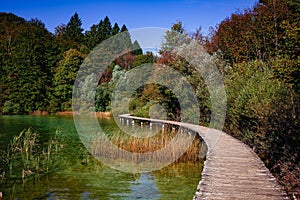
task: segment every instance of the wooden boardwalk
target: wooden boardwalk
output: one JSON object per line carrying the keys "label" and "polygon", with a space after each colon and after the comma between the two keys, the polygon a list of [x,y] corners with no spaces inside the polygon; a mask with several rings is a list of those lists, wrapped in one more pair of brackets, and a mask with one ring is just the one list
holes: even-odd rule
{"label": "wooden boardwalk", "polygon": [[207,147],[207,152],[201,179],[194,197],[194,200],[206,199],[221,200],[247,199],[256,200],[277,200],[288,199],[286,192],[282,188],[276,181],[276,180],[265,166],[258,156],[248,146],[236,139],[226,133],[200,126],[191,124],[170,121],[142,118],[125,115],[120,115],[120,119],[145,121],[149,122],[166,124],[177,125],[184,127],[197,132],[203,139]]}

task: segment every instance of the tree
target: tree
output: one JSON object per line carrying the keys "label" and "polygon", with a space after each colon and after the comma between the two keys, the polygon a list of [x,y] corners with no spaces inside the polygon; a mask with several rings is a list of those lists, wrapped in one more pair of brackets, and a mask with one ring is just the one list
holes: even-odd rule
{"label": "tree", "polygon": [[162,52],[166,52],[171,53],[172,50],[177,47],[181,47],[184,44],[190,41],[190,39],[187,34],[186,34],[183,26],[181,21],[178,22],[172,25],[171,31],[167,31],[165,35],[165,40],[166,42],[162,44],[161,51]]}
{"label": "tree", "polygon": [[115,23],[112,29],[112,35],[115,35],[119,33],[120,31],[120,29],[117,23]]}
{"label": "tree", "polygon": [[223,57],[230,64],[256,60],[262,60],[269,63],[271,68],[273,68],[276,77],[280,78],[285,82],[291,84],[296,91],[300,91],[300,82],[298,77],[300,73],[299,62],[300,46],[299,37],[300,17],[299,10],[300,4],[289,0],[262,0],[252,8],[239,13],[235,13],[221,22],[216,31],[214,31],[210,41],[208,42],[210,51],[211,53],[221,52]]}
{"label": "tree", "polygon": [[17,28],[24,25],[26,22],[26,20],[11,13],[0,13],[0,94],[1,92],[0,99],[0,114],[3,106],[6,101],[9,101],[9,93],[7,80],[9,76],[8,75],[10,66],[12,65],[12,57],[14,46],[14,40],[19,31]]}
{"label": "tree", "polygon": [[137,55],[132,65],[134,66],[132,67],[136,67],[139,66],[143,64],[150,63],[155,63],[156,59],[152,52],[146,52],[145,56],[144,54]]}
{"label": "tree", "polygon": [[[23,100],[24,98],[26,106],[22,103],[19,104],[22,105],[23,104],[25,112],[29,112],[35,110],[46,110],[49,102],[48,95],[51,86],[52,74],[52,70],[54,65],[57,61],[57,55],[58,51],[54,42],[52,36],[44,27],[45,26],[40,26],[41,21],[37,26],[35,24],[29,26],[27,30],[20,35],[20,41],[17,43],[21,43],[19,47],[21,51],[16,54],[17,58],[15,67],[18,66],[22,72],[23,76],[18,76],[18,78],[22,79],[22,86],[19,91],[18,98]],[[20,98],[22,91],[24,92],[24,96]],[[15,85],[17,83],[12,83]]]}
{"label": "tree", "polygon": [[116,34],[119,33],[120,29],[117,23],[115,23],[113,29],[111,26],[111,22],[107,15],[106,17],[97,24],[92,25],[89,31],[86,31],[85,36],[86,45],[87,45],[89,49],[92,49],[98,45],[103,41]]}
{"label": "tree", "polygon": [[123,24],[121,28],[120,32],[123,32],[128,31],[128,30],[125,24]]}
{"label": "tree", "polygon": [[79,17],[78,13],[75,13],[70,19],[62,33],[63,35],[63,40],[62,45],[63,47],[63,51],[65,51],[71,48],[74,48],[80,50],[80,49],[83,44],[84,38],[82,24],[81,20]]}
{"label": "tree", "polygon": [[[4,25],[4,30],[8,28],[11,30],[8,32],[9,42],[8,49],[6,58],[4,58],[1,67],[2,68],[1,81],[5,82],[5,86],[1,87],[2,92],[1,99],[2,105],[5,105],[4,110],[14,112],[9,114],[27,113],[36,110],[46,110],[48,103],[48,93],[51,86],[51,72],[53,64],[57,61],[57,50],[53,40],[52,34],[46,30],[45,25],[40,20],[34,19],[20,23],[18,22],[21,21],[14,16],[14,20],[17,19],[17,23],[11,20],[11,25]],[[19,109],[10,109],[9,106],[17,107],[14,105],[19,105]]]}
{"label": "tree", "polygon": [[56,111],[58,110],[62,111],[66,110],[70,110],[72,105],[71,100],[72,102],[72,95],[74,82],[76,78],[78,70],[86,55],[82,53],[75,49],[70,49],[64,53],[64,57],[59,63],[58,67],[56,68],[53,80],[53,93],[50,107],[52,111]]}
{"label": "tree", "polygon": [[288,85],[281,80],[274,78],[274,73],[266,64],[260,61],[251,62],[238,64],[229,70],[228,74],[225,78],[226,91],[228,100],[225,130],[248,145],[253,148],[282,185],[290,192],[295,191],[299,188],[299,165],[300,151],[299,144],[300,140],[299,131],[300,124],[299,117],[299,98]]}
{"label": "tree", "polygon": [[82,32],[83,30],[81,26],[82,26],[82,23],[80,18],[79,17],[78,13],[75,13],[71,18],[66,27],[65,34],[66,39],[71,40],[77,43],[81,43],[83,38],[83,34]]}
{"label": "tree", "polygon": [[[94,24],[94,25],[91,26],[89,31],[86,31],[85,36],[85,43],[88,48],[92,50],[95,47],[101,42],[101,40],[98,29],[99,26],[98,26]],[[104,22],[100,21],[101,24]]]}
{"label": "tree", "polygon": [[[76,12],[66,25],[63,24],[56,27],[54,35],[45,28],[45,23],[37,19],[26,20],[11,13],[0,13],[0,109],[0,113],[13,114],[27,113],[36,110],[48,110],[53,111],[70,109],[72,94],[72,87],[80,65],[88,51],[113,34],[120,32],[117,22],[112,29],[110,20],[107,16],[97,24],[92,26],[90,30],[86,32],[85,38],[83,38],[81,20]],[[124,33],[125,44],[128,45],[128,49],[133,48],[129,34]],[[124,60],[126,67],[131,68],[135,55],[125,55],[128,56],[128,62]],[[112,69],[108,68],[104,78],[102,79],[106,84],[111,78]],[[122,30],[127,30],[125,24]]]}
{"label": "tree", "polygon": [[143,51],[139,44],[137,40],[135,40],[132,45],[133,52],[131,52],[135,55],[142,55],[143,53]]}
{"label": "tree", "polygon": [[109,38],[112,34],[112,29],[110,19],[109,20],[108,16],[106,16],[103,21],[103,24],[101,28],[100,27],[101,31],[101,32],[103,39],[105,39]]}

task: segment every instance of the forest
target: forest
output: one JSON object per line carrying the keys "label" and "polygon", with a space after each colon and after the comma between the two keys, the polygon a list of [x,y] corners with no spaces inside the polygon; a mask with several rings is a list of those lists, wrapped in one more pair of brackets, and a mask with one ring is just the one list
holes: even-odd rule
{"label": "forest", "polygon": [[[179,20],[170,29],[180,33],[202,45],[213,58],[224,79],[227,98],[227,110],[224,131],[239,139],[251,147],[259,156],[289,194],[299,196],[300,192],[300,114],[300,2],[292,0],[260,0],[253,7],[243,11],[236,12],[222,21],[205,36],[200,29],[188,34]],[[0,114],[28,114],[34,111],[46,111],[50,113],[72,110],[72,99],[73,85],[80,66],[89,53],[100,43],[110,37],[127,30],[126,24],[120,27],[117,22],[112,25],[109,17],[102,18],[99,23],[91,26],[89,30],[84,31],[80,17],[76,12],[66,24],[57,26],[54,33],[49,32],[42,21],[35,19],[26,20],[11,13],[0,13]],[[127,71],[145,63],[154,63],[167,65],[183,74],[191,84],[197,96],[201,113],[201,125],[209,125],[211,104],[209,100],[209,94],[203,80],[186,60],[172,53],[170,47],[174,42],[166,32],[166,43],[162,45],[158,55],[148,52],[143,52],[137,41],[131,41],[129,33],[125,39],[125,44],[138,50],[126,52],[107,67],[100,79],[96,94],[96,111],[110,111],[110,102],[115,80]],[[150,102],[159,102],[168,112],[168,119],[178,120],[180,116],[180,108],[174,94],[166,87],[152,84],[138,89],[130,103],[130,108],[133,115],[148,117]]]}

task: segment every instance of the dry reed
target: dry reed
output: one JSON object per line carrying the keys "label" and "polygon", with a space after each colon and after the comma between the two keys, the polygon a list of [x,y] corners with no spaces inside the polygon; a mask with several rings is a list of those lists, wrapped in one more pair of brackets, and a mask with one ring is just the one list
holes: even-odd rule
{"label": "dry reed", "polygon": [[[129,135],[119,131],[107,136],[102,135],[97,137],[93,139],[92,144],[92,154],[97,157],[106,157],[112,159],[123,159],[127,161],[134,161],[138,162],[149,161],[152,159],[156,161],[164,161],[173,160],[177,162],[198,162],[200,159],[199,154],[202,144],[201,140],[198,135],[189,131],[184,131],[181,129],[168,127],[163,130],[159,130],[154,136],[150,137],[138,137],[137,132],[142,130],[137,128],[132,128],[132,132],[136,132],[132,135]],[[147,160],[141,160],[142,156],[139,154],[148,154]],[[151,154],[153,152],[157,152],[164,149],[163,154],[160,153],[156,155],[155,153]],[[113,148],[111,145],[107,145],[109,140],[114,146]],[[114,147],[115,148],[119,149],[118,151],[114,151]],[[124,153],[124,151],[130,152],[131,154]],[[176,137],[178,133],[181,137]],[[133,156],[128,159],[128,155]],[[191,144],[188,142],[192,141]]]}

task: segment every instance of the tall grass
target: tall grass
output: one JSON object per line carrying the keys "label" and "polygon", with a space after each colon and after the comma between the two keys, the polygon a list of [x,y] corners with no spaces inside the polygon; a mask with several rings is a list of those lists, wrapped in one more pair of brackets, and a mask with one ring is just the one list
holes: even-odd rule
{"label": "tall grass", "polygon": [[[118,148],[124,150],[134,153],[139,153],[137,154],[132,154],[133,157],[129,158],[132,161],[139,161],[139,154],[144,153],[150,153],[165,148],[171,141],[176,145],[172,145],[164,155],[160,155],[161,162],[172,159],[175,157],[177,158],[180,152],[186,152],[175,161],[178,162],[196,162],[200,161],[199,153],[202,146],[202,142],[198,135],[187,131],[183,131],[182,129],[168,127],[163,130],[158,131],[154,136],[150,137],[139,137],[135,134],[133,135],[129,135],[121,131],[117,131],[108,135],[109,140]],[[121,151],[116,152],[109,148],[104,145],[105,141],[104,136],[98,138],[93,140],[92,147],[92,154],[96,156],[103,156],[111,158],[120,159],[124,156]],[[186,139],[190,139],[194,142],[186,149]],[[175,137],[177,133],[178,134],[182,134],[183,138],[179,137]],[[123,158],[128,160],[128,158]],[[151,159],[151,157],[148,158]]]}
{"label": "tall grass", "polygon": [[1,176],[0,180],[4,181],[6,179],[20,179],[24,181],[28,178],[32,177],[36,177],[38,175],[49,172],[50,168],[54,162],[55,155],[57,154],[62,147],[62,142],[59,136],[59,131],[57,131],[54,137],[44,144],[41,144],[39,138],[39,134],[35,132],[31,129],[27,129],[22,131],[18,136],[13,137],[7,148],[7,150],[2,153],[1,160],[2,158]]}

